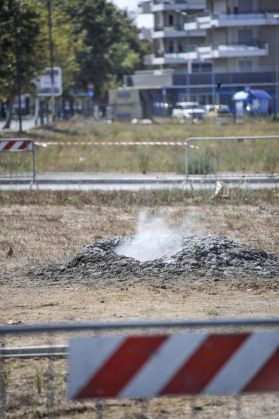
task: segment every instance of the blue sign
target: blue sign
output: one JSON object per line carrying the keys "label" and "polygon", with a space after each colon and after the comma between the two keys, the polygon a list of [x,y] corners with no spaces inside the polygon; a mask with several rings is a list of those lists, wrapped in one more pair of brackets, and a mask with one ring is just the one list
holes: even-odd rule
{"label": "blue sign", "polygon": [[88,86],[87,92],[87,96],[93,98],[95,94],[94,89],[94,85],[90,84]]}

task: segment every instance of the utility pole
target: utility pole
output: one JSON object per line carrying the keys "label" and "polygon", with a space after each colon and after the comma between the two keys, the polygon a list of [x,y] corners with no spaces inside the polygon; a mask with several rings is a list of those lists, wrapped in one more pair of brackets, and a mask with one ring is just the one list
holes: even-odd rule
{"label": "utility pole", "polygon": [[278,108],[279,84],[279,73],[278,75],[279,68],[278,57],[279,59],[278,48],[279,48],[278,44],[279,38],[278,40],[278,35],[279,15],[275,15],[274,17],[276,18],[276,44],[275,42],[276,50],[275,58],[276,60],[276,64],[275,68],[276,74],[276,90],[275,88],[276,94],[276,119],[277,121],[278,113]]}
{"label": "utility pole", "polygon": [[[187,101],[190,101],[190,74],[191,64],[189,59],[187,59],[187,63],[186,82],[186,93]],[[188,15],[188,13],[180,10],[179,9],[175,9],[176,13],[182,16],[183,16],[183,29],[185,29],[185,30],[186,40],[186,53],[188,56],[189,44],[188,40],[189,34],[187,28],[186,30],[185,27],[185,19]],[[186,4],[189,2],[185,1]]]}
{"label": "utility pole", "polygon": [[48,38],[49,50],[50,68],[51,88],[51,99],[52,117],[52,121],[56,120],[55,119],[56,112],[55,107],[55,97],[54,92],[55,94],[54,87],[54,69],[53,71],[54,65],[53,42],[52,39],[52,15],[51,0],[47,0],[48,18]]}
{"label": "utility pole", "polygon": [[15,41],[15,48],[16,70],[16,84],[17,88],[18,108],[18,113],[19,129],[19,133],[22,133],[22,118],[21,97],[21,74],[20,55],[20,51],[18,41],[18,28],[17,30],[18,22],[18,8],[19,6],[17,0],[13,0],[13,21]]}
{"label": "utility pole", "polygon": [[212,24],[211,31],[211,41],[212,59],[212,104],[215,105],[215,70],[214,53],[214,27]]}
{"label": "utility pole", "polygon": [[[192,65],[192,64],[188,58],[187,63],[187,97],[187,101],[190,101],[190,72]],[[187,54],[190,52],[189,43],[189,34],[187,30],[186,31],[186,52]],[[187,13],[183,13],[183,15],[187,16]]]}

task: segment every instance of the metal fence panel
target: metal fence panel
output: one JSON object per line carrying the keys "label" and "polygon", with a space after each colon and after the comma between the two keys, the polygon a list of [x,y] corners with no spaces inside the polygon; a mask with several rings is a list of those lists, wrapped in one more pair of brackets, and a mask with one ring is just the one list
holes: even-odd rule
{"label": "metal fence panel", "polygon": [[2,347],[0,354],[0,398],[1,402],[0,413],[2,417],[30,417],[46,416],[52,418],[62,416],[108,418],[136,418],[140,417],[169,418],[185,418],[198,417],[202,418],[229,417],[277,417],[279,410],[278,393],[263,394],[260,398],[254,395],[223,396],[215,395],[191,395],[169,399],[156,397],[127,400],[107,399],[109,400],[75,402],[67,400],[67,390],[68,376],[66,358],[68,351],[68,342],[70,338],[81,336],[96,336],[100,338],[100,333],[105,333],[109,336],[116,336],[120,334],[126,336],[141,336],[155,332],[158,336],[165,336],[167,330],[175,334],[178,330],[204,332],[217,334],[238,333],[247,333],[259,330],[271,331],[272,335],[278,336],[279,318],[269,318],[267,319],[224,319],[193,321],[173,321],[151,322],[147,321],[137,322],[130,321],[118,323],[69,323],[37,325],[9,325],[0,327],[0,336]]}

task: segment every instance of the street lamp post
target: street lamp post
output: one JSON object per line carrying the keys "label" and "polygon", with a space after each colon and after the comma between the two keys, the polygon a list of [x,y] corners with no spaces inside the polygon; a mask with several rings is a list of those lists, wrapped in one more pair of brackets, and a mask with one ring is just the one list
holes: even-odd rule
{"label": "street lamp post", "polygon": [[211,67],[212,73],[212,104],[215,105],[215,71],[214,54],[214,27],[212,24],[211,31],[211,41],[212,59],[212,69]]}
{"label": "street lamp post", "polygon": [[14,7],[13,20],[15,40],[15,48],[16,80],[17,89],[18,107],[18,113],[19,129],[19,133],[22,133],[22,117],[21,98],[21,74],[20,57],[20,53],[18,41],[18,28],[17,30],[18,22],[17,16],[18,12],[17,2],[18,1],[14,0]]}
{"label": "street lamp post", "polygon": [[[186,82],[187,101],[190,101],[190,77],[189,79],[190,62],[188,58],[187,63]],[[187,29],[185,29],[186,39],[186,52],[188,55],[188,33]],[[184,17],[188,16],[188,13],[183,11],[177,10],[176,11],[176,12]],[[183,21],[183,25],[185,22],[185,18]],[[187,0],[185,3],[187,4]]]}
{"label": "street lamp post", "polygon": [[276,87],[275,85],[276,99],[276,118],[277,120],[278,110],[278,105],[279,87],[279,76],[278,72],[279,72],[278,53],[278,40],[279,42],[278,35],[279,15],[275,14],[274,17],[276,20],[276,41],[275,45],[276,47],[275,56],[276,62],[275,69],[276,75],[275,79]]}
{"label": "street lamp post", "polygon": [[51,97],[52,117],[53,122],[55,119],[55,110],[54,79],[54,55],[53,51],[52,30],[52,17],[51,0],[47,0],[48,20],[48,36],[49,50],[50,68],[51,88]]}

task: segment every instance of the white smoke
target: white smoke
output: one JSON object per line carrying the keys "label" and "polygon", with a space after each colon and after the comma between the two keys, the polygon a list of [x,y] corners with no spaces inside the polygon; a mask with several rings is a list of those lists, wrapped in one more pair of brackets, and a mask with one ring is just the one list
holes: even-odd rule
{"label": "white smoke", "polygon": [[129,238],[125,239],[119,244],[115,250],[117,254],[133,258],[142,262],[154,260],[165,256],[168,258],[180,251],[183,245],[183,235],[178,230],[167,225],[166,221],[161,217],[154,217],[148,216],[146,212],[141,212],[139,215],[137,224],[136,233],[133,238]]}

